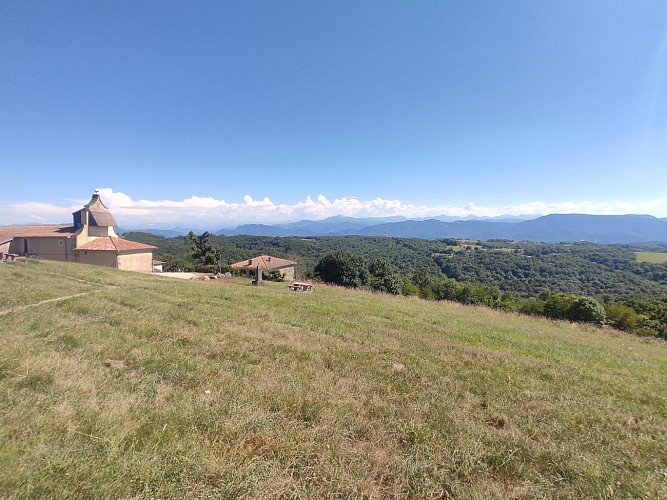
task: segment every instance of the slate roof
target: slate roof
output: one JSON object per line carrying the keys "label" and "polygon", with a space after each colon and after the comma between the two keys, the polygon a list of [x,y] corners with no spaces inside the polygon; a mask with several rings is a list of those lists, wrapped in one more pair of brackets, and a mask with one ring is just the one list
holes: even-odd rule
{"label": "slate roof", "polygon": [[25,225],[23,226],[0,226],[0,242],[5,242],[11,240],[16,237],[59,237],[57,236],[66,237],[73,235],[75,231],[74,227],[70,225]]}
{"label": "slate roof", "polygon": [[98,193],[96,191],[92,196],[90,201],[80,210],[74,213],[75,214],[83,212],[87,209],[89,214],[89,219],[88,221],[91,226],[97,226],[104,227],[106,226],[117,227],[117,223],[108,209],[103,203]]}
{"label": "slate roof", "polygon": [[157,247],[149,245],[118,238],[105,236],[97,238],[78,247],[74,250],[97,251],[116,251],[120,252],[124,251],[141,250],[153,250]]}
{"label": "slate roof", "polygon": [[90,225],[95,226],[102,226],[100,227],[109,226],[116,227],[117,224],[112,215],[109,211],[92,211],[92,209],[89,213],[89,221]]}
{"label": "slate roof", "polygon": [[230,265],[235,268],[252,269],[256,269],[258,265],[260,269],[265,269],[269,270],[282,268],[296,265],[297,263],[294,261],[266,255],[260,255],[251,259],[247,259]]}

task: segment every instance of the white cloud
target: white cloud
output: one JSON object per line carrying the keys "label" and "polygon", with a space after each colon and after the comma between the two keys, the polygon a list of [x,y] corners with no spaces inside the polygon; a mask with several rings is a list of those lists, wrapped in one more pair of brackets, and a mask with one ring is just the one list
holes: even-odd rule
{"label": "white cloud", "polygon": [[[320,219],[336,215],[359,217],[404,216],[410,218],[421,218],[443,215],[459,217],[473,216],[528,215],[544,215],[552,213],[622,214],[635,213],[667,216],[667,197],[639,202],[612,202],[598,203],[587,201],[567,201],[556,203],[548,203],[537,201],[505,206],[483,206],[471,201],[464,206],[448,205],[431,206],[410,204],[397,200],[378,198],[366,200],[350,197],[335,198],[331,200],[320,194],[313,198],[309,195],[302,201],[291,204],[277,204],[267,197],[257,201],[247,194],[241,202],[229,202],[209,197],[192,196],[183,200],[135,200],[125,193],[117,192],[110,188],[102,188],[98,190],[104,202],[110,209],[119,224],[124,227],[148,227],[164,224],[174,224],[188,227],[216,229],[249,222],[272,223],[305,219]],[[31,223],[58,223],[70,221],[72,212],[82,207],[68,199],[66,206],[38,202],[0,203],[0,224]]]}

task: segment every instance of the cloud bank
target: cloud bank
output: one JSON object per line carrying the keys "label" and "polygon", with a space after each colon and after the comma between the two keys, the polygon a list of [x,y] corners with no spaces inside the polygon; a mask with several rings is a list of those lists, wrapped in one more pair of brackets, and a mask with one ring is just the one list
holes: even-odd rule
{"label": "cloud bank", "polygon": [[[580,213],[601,215],[624,214],[650,214],[662,217],[667,216],[667,197],[640,202],[612,202],[596,203],[588,201],[566,201],[558,203],[546,203],[539,201],[501,206],[485,206],[470,202],[463,206],[445,204],[434,206],[418,205],[380,198],[362,200],[352,197],[329,199],[321,194],[314,198],[306,196],[305,200],[290,204],[275,204],[268,196],[258,201],[246,194],[241,202],[229,202],[209,197],[192,196],[182,200],[135,200],[125,193],[115,191],[111,188],[100,188],[99,192],[103,201],[112,212],[119,225],[125,228],[145,228],[165,226],[218,229],[245,223],[274,223],[310,219],[315,220],[337,215],[356,217],[372,217],[403,216],[409,218],[426,218],[435,216],[476,217],[515,216],[536,216],[554,213]],[[68,200],[61,205],[36,202],[0,203],[0,224],[59,223],[71,221],[71,213],[79,209],[87,200]]]}

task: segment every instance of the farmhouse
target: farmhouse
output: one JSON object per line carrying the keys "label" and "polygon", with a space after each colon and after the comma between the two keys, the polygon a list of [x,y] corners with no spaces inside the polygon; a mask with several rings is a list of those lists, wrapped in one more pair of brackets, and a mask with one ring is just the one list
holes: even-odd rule
{"label": "farmhouse", "polygon": [[96,192],[83,208],[73,213],[73,225],[46,225],[0,226],[0,254],[28,256],[60,261],[85,263],[133,271],[152,272],[153,251],[155,247],[122,239],[115,232],[116,223],[113,217]]}
{"label": "farmhouse", "polygon": [[233,267],[246,270],[250,272],[254,271],[258,268],[266,271],[276,270],[280,271],[285,280],[295,280],[295,268],[297,263],[294,261],[266,255],[261,255],[256,257],[235,263],[230,265]]}

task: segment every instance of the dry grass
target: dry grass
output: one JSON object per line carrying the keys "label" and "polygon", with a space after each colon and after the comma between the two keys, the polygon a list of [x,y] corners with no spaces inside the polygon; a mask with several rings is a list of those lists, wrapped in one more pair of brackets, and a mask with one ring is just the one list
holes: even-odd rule
{"label": "dry grass", "polygon": [[[311,294],[290,293],[282,283],[251,288],[246,281],[185,282],[84,266],[32,261],[0,266],[2,335],[0,339],[0,497],[51,497],[247,497],[596,498],[657,498],[667,496],[667,345],[612,332],[453,305],[321,287]],[[30,306],[44,300],[72,295],[77,297]]]}

